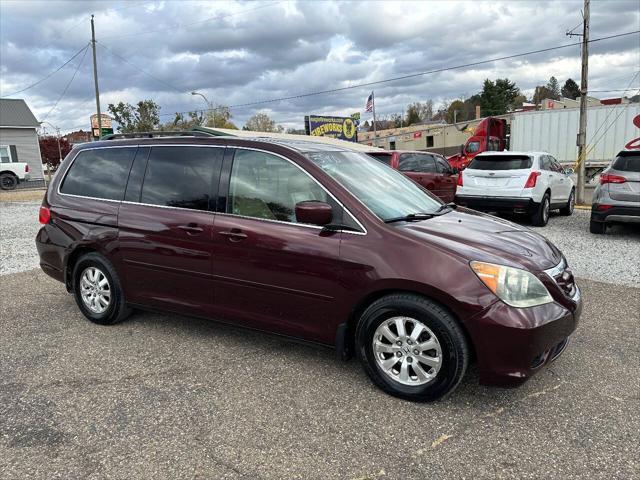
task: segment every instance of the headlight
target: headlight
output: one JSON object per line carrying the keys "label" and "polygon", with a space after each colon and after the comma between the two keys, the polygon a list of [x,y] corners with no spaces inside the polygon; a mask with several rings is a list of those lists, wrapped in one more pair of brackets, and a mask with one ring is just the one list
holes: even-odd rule
{"label": "headlight", "polygon": [[499,298],[505,303],[514,307],[529,307],[554,302],[546,288],[538,278],[528,271],[516,268],[484,262],[473,261],[469,264],[481,281]]}

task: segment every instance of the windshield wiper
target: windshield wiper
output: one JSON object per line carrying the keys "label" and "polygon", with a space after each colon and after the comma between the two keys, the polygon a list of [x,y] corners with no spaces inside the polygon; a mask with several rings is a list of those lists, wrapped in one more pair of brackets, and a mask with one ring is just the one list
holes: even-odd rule
{"label": "windshield wiper", "polygon": [[392,218],[385,220],[385,223],[391,223],[403,221],[409,222],[412,221],[418,221],[432,218],[436,215],[433,213],[412,213],[407,215],[399,217]]}
{"label": "windshield wiper", "polygon": [[435,213],[437,214],[438,213],[443,212],[448,209],[450,210],[454,210],[458,207],[457,206],[455,203],[451,202],[450,203],[444,204],[439,207],[436,211]]}

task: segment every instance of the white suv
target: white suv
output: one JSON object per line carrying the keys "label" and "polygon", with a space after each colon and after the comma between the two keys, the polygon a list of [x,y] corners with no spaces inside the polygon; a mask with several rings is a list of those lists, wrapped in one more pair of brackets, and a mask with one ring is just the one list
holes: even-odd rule
{"label": "white suv", "polygon": [[477,155],[463,172],[459,175],[455,203],[475,209],[485,211],[524,213],[529,215],[533,224],[537,226],[543,226],[547,224],[550,209],[559,209],[562,215],[571,215],[574,209],[575,193],[574,183],[570,177],[572,170],[566,170],[550,154],[543,152],[485,152]]}

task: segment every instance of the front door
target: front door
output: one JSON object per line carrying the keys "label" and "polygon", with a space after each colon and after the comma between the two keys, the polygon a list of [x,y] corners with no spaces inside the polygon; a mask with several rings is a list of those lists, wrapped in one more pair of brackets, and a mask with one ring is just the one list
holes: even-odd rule
{"label": "front door", "polygon": [[[237,149],[233,157],[229,156],[224,171],[230,171],[228,182],[223,180],[220,194],[227,200],[219,207],[225,211],[216,215],[214,226],[214,251],[213,272],[215,277],[216,307],[218,315],[252,327],[332,343],[336,331],[328,331],[329,320],[333,320],[333,302],[344,294],[345,290],[339,283],[341,269],[339,255],[341,233],[324,231],[319,227],[297,223],[295,216],[295,205],[301,201],[318,200],[332,204],[333,200],[321,186],[297,165],[281,156],[257,150]],[[339,206],[333,203],[334,213],[339,214]]]}
{"label": "front door", "polygon": [[453,173],[453,169],[449,164],[444,157],[435,156],[436,166],[439,176],[439,189],[441,193],[439,196],[444,202],[448,203],[454,201],[457,185],[457,175]]}
{"label": "front door", "polygon": [[131,302],[193,314],[210,314],[213,305],[212,250],[214,203],[225,148],[188,146],[155,146],[150,149],[149,158],[138,155],[133,165],[125,197],[119,211],[119,243],[125,270],[125,286],[127,297]]}

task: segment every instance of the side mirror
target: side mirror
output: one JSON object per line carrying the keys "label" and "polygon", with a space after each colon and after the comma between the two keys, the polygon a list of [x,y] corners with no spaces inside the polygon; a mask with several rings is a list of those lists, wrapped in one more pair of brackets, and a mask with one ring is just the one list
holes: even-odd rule
{"label": "side mirror", "polygon": [[572,168],[567,168],[563,170],[566,175],[572,175],[574,173],[574,169]]}
{"label": "side mirror", "polygon": [[295,204],[295,215],[298,223],[311,224],[311,225],[324,226],[330,223],[332,219],[332,208],[328,203],[317,201],[305,201]]}
{"label": "side mirror", "polygon": [[451,170],[451,174],[454,175],[459,173],[459,169],[454,167]]}

